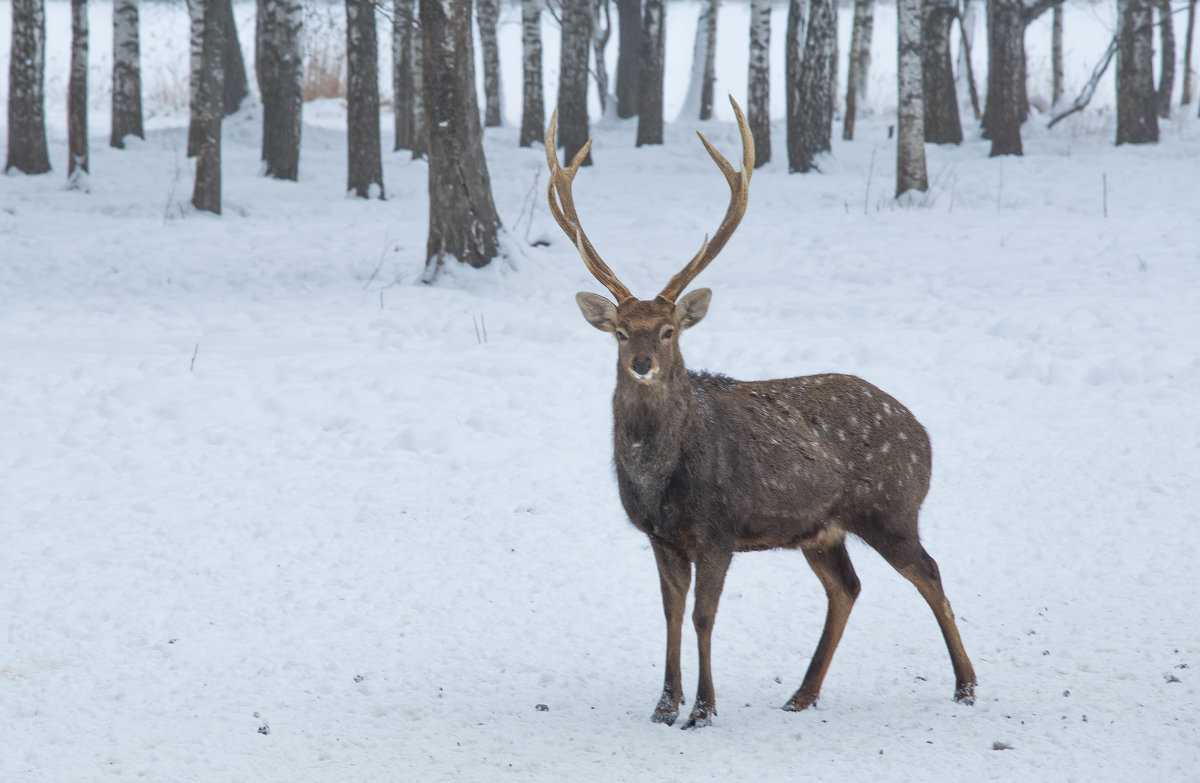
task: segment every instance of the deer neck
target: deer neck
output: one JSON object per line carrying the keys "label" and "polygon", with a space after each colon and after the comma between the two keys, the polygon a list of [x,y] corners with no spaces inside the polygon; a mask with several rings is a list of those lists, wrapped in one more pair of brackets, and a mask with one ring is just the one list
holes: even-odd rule
{"label": "deer neck", "polygon": [[664,478],[672,473],[678,463],[687,430],[697,406],[685,368],[680,361],[671,374],[656,383],[644,383],[634,379],[626,372],[620,370],[614,397],[614,455],[618,468],[636,476]]}

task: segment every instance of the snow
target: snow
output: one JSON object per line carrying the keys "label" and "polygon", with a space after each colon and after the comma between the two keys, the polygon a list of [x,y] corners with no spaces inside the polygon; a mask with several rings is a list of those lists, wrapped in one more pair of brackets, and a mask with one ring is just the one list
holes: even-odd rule
{"label": "snow", "polygon": [[[511,87],[506,125],[484,137],[509,257],[482,271],[448,268],[435,285],[423,285],[427,166],[385,151],[387,201],[345,199],[344,109],[333,99],[306,105],[300,183],[260,178],[257,108],[224,124],[224,216],[201,215],[188,206],[193,179],[180,106],[155,98],[147,140],[109,149],[104,99],[93,98],[90,193],[66,190],[65,3],[51,2],[47,86],[52,174],[0,178],[0,737],[0,780],[778,780],[1190,780],[1200,766],[1198,511],[1200,459],[1200,241],[1194,217],[1200,126],[1192,114],[1165,122],[1158,146],[1113,148],[1111,110],[1081,114],[1048,132],[1037,113],[1025,127],[1025,158],[991,159],[973,124],[961,148],[928,147],[931,191],[904,209],[893,203],[895,150],[881,89],[853,144],[836,139],[819,175],[787,175],[779,122],[775,161],[754,173],[748,214],[721,256],[696,282],[716,291],[707,318],[681,340],[688,365],[751,380],[833,371],[857,374],[897,396],[931,431],[936,469],[921,520],[980,680],[975,707],[955,704],[950,664],[932,615],[913,588],[861,543],[850,550],[864,587],[815,709],[795,715],[778,710],[798,685],[821,630],[825,596],[798,552],[736,556],[713,634],[718,715],[711,728],[685,733],[649,723],[661,687],[663,638],[658,582],[647,541],[623,519],[610,461],[614,346],[581,319],[573,294],[600,289],[545,209],[543,151],[518,148]],[[574,191],[590,239],[637,296],[653,296],[721,220],[728,191],[686,121],[667,125],[665,146],[633,148],[634,121],[595,121],[594,166],[580,172]],[[696,7],[669,9],[669,93],[682,101]],[[177,60],[187,33],[183,5],[144,5],[145,40],[174,41]],[[745,52],[729,53],[725,29],[743,8],[722,8],[721,83],[743,99]],[[737,154],[737,132],[722,114],[704,132],[727,155]],[[690,701],[696,676],[695,642],[685,626],[683,672]],[[9,8],[0,2],[0,60],[7,60]],[[872,67],[894,85],[894,59],[877,54]],[[92,3],[92,31],[104,31],[105,4]],[[1070,45],[1102,51],[1104,30]]]}

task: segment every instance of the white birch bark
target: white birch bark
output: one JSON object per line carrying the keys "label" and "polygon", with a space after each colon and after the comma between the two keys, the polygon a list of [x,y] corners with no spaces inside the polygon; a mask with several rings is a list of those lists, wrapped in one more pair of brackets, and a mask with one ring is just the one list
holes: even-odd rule
{"label": "white birch bark", "polygon": [[922,62],[922,5],[921,0],[898,0],[898,112],[897,135],[897,178],[896,197],[900,198],[910,191],[926,191],[928,187],[924,146],[924,118]]}
{"label": "white birch bark", "polygon": [[750,0],[750,28],[747,120],[755,141],[755,166],[759,167],[769,162],[771,154],[769,101],[770,89],[769,57],[770,39],[770,19],[771,5],[770,0]]}
{"label": "white birch bark", "polygon": [[[711,115],[711,85],[713,68],[715,60],[716,29],[719,0],[701,3],[694,40],[692,65],[685,100],[679,116],[683,118],[697,117],[701,119],[708,119]],[[707,108],[705,104],[705,90],[708,85]],[[705,116],[706,107],[710,116]]]}
{"label": "white birch bark", "polygon": [[111,147],[124,148],[124,136],[131,135],[144,138],[140,69],[139,16],[138,0],[113,0],[113,75]]}

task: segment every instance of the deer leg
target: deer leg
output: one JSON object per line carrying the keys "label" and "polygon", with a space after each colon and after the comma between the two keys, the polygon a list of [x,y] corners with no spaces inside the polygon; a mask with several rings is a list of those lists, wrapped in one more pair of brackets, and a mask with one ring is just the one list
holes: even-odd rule
{"label": "deer leg", "polygon": [[831,547],[820,549],[803,549],[804,555],[826,591],[828,602],[827,616],[821,637],[800,687],[782,708],[788,711],[800,711],[812,706],[818,699],[820,690],[835,650],[840,640],[853,605],[860,591],[860,583],[849,558],[844,540]]}
{"label": "deer leg", "polygon": [[693,618],[698,644],[699,682],[694,705],[690,715],[683,728],[698,728],[711,725],[711,718],[716,715],[715,694],[711,671],[711,640],[714,621],[727,570],[732,557],[732,551],[710,551],[702,554],[696,562],[696,582]]}
{"label": "deer leg", "polygon": [[652,722],[673,725],[678,716],[678,708],[682,698],[681,669],[680,665],[681,631],[687,593],[691,580],[691,565],[687,558],[679,551],[652,540],[652,545],[660,578],[660,584],[667,631],[666,659],[663,692],[651,718]]}
{"label": "deer leg", "polygon": [[977,682],[973,667],[964,648],[952,609],[943,589],[938,565],[914,537],[888,547],[875,547],[886,560],[902,575],[912,583],[933,611],[944,638],[951,659],[956,681],[954,700],[970,705],[974,705],[974,693]]}

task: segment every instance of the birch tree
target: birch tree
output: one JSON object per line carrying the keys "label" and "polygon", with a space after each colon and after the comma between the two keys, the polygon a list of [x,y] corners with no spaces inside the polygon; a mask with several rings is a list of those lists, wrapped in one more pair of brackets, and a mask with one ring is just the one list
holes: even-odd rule
{"label": "birch tree", "polygon": [[1064,89],[1063,85],[1064,77],[1063,46],[1063,16],[1061,6],[1056,6],[1052,11],[1052,38],[1051,45],[1052,87],[1052,106],[1057,106],[1062,97]]}
{"label": "birch tree", "polygon": [[222,209],[221,156],[221,135],[224,112],[224,68],[225,40],[219,4],[199,1],[194,4],[199,7],[201,52],[196,100],[192,108],[192,127],[197,128],[195,179],[192,202],[196,209],[220,214]]}
{"label": "birch tree", "polygon": [[801,98],[801,80],[804,46],[807,30],[806,7],[808,0],[789,0],[789,4],[785,36],[785,77],[784,81],[786,108],[787,145],[789,160],[789,170],[795,171],[792,165],[796,151],[795,133],[800,124]]}
{"label": "birch tree", "polygon": [[1158,100],[1153,81],[1153,44],[1152,9],[1150,0],[1118,0],[1119,23],[1117,57],[1117,120],[1116,143],[1151,143],[1158,141]]}
{"label": "birch tree", "polygon": [[[570,160],[587,141],[589,134],[589,124],[587,107],[588,63],[591,38],[591,13],[590,0],[563,0],[561,7],[562,31],[559,86],[557,99],[558,117],[558,140],[564,149],[564,157]],[[591,165],[590,152],[582,165]]]}
{"label": "birch tree", "polygon": [[1171,0],[1157,0],[1156,4],[1158,13],[1160,30],[1161,52],[1160,80],[1157,92],[1158,100],[1158,112],[1161,117],[1168,119],[1171,115],[1171,101],[1173,90],[1175,74],[1176,48],[1172,14]]}
{"label": "birch tree", "polygon": [[640,97],[639,83],[641,50],[642,17],[641,0],[616,0],[618,5],[618,23],[619,31],[616,81],[617,115],[622,118],[629,118],[637,114]]}
{"label": "birch tree", "polygon": [[957,17],[957,0],[923,0],[922,41],[922,67],[924,136],[925,142],[960,144],[963,139],[950,45],[950,35],[953,23]]}
{"label": "birch tree", "polygon": [[297,180],[302,120],[302,95],[303,81],[301,40],[304,10],[302,0],[258,0],[258,18],[256,28],[256,73],[263,105],[262,152],[266,175],[279,179]]}
{"label": "birch tree", "polygon": [[131,135],[144,139],[141,80],[140,75],[139,7],[138,0],[113,0],[113,72],[112,119],[110,145],[115,148],[124,148],[124,137]]}
{"label": "birch tree", "polygon": [[414,87],[412,95],[413,139],[412,158],[417,159],[426,156],[428,144],[428,136],[426,130],[426,120],[424,82],[424,36],[420,28],[419,22],[414,22],[414,32],[412,38],[412,51],[410,64]]}
{"label": "birch tree", "polygon": [[382,169],[379,105],[377,39],[373,0],[346,0],[347,70],[348,172],[347,188],[360,198],[385,197]]}
{"label": "birch tree", "polygon": [[413,95],[415,88],[412,61],[412,52],[414,33],[413,0],[394,0],[392,9],[393,21],[392,49],[393,57],[393,80],[394,150],[412,149],[414,132]]}
{"label": "birch tree", "polygon": [[760,167],[768,162],[771,156],[769,99],[770,89],[769,57],[771,0],[750,0],[750,23],[747,121],[754,138],[755,150],[755,167]]}
{"label": "birch tree", "polygon": [[50,171],[45,128],[43,87],[44,81],[45,16],[43,0],[12,0],[12,39],[9,68],[8,119],[8,141],[5,173],[14,168],[27,174],[38,174]]}
{"label": "birch tree", "polygon": [[208,0],[216,5],[219,18],[219,29],[221,36],[222,54],[224,75],[222,84],[224,113],[228,116],[238,111],[242,102],[249,93],[248,81],[231,0]]}
{"label": "birch tree", "polygon": [[200,122],[204,112],[200,104],[204,61],[204,39],[206,4],[205,0],[187,0],[189,19],[189,127],[186,153],[189,158],[195,156],[199,149],[203,132]]}
{"label": "birch tree", "polygon": [[1009,155],[1023,155],[1020,127],[1026,116],[1027,102],[1024,83],[1025,67],[1024,34],[1025,24],[1022,0],[988,0],[988,87],[983,123],[984,137],[992,141],[990,156]]}
{"label": "birch tree", "polygon": [[1183,72],[1181,106],[1187,106],[1193,98],[1195,73],[1192,67],[1193,41],[1195,25],[1195,15],[1197,0],[1189,0],[1186,26],[1184,64]]}
{"label": "birch tree", "polygon": [[897,134],[897,176],[896,197],[900,198],[909,191],[926,191],[928,187],[924,146],[924,112],[922,90],[922,0],[897,0],[898,24],[898,111]]}
{"label": "birch tree", "polygon": [[858,100],[866,101],[870,59],[870,50],[873,28],[874,0],[855,0],[853,23],[848,61],[847,81],[843,130],[843,140],[852,140],[858,111]]}
{"label": "birch tree", "polygon": [[501,125],[501,92],[498,42],[496,30],[499,8],[499,0],[478,0],[477,19],[479,31],[484,75],[485,113],[484,126],[494,127]]}
{"label": "birch tree", "polygon": [[605,50],[612,31],[611,15],[609,11],[609,0],[593,0],[591,4],[593,16],[592,21],[592,40],[594,75],[602,114],[607,113],[609,101],[609,81],[607,67],[605,60]]}
{"label": "birch tree", "polygon": [[518,144],[523,147],[531,146],[541,140],[545,131],[544,98],[542,75],[542,61],[541,22],[542,0],[522,0],[523,97],[522,125]]}
{"label": "birch tree", "polygon": [[473,47],[471,29],[471,0],[420,0],[420,25],[426,54],[423,87],[429,135],[429,233],[427,242],[425,280],[431,282],[447,259],[455,259],[476,268],[487,265],[499,252],[500,221],[494,206],[486,161],[484,155],[475,87]]}
{"label": "birch tree", "polygon": [[834,0],[813,0],[810,4],[794,114],[789,110],[788,141],[789,172],[807,172],[815,168],[814,161],[817,155],[830,150],[836,81],[837,44],[836,9]]}
{"label": "birch tree", "polygon": [[88,55],[88,21],[86,0],[71,0],[72,40],[68,96],[68,180],[70,188],[86,188],[86,176],[89,170],[88,156],[87,87]]}
{"label": "birch tree", "polygon": [[643,19],[640,46],[640,64],[638,82],[638,123],[636,145],[663,144],[663,99],[665,0],[643,0]]}
{"label": "birch tree", "polygon": [[700,5],[694,42],[692,64],[686,96],[681,113],[681,117],[697,117],[701,120],[709,120],[712,114],[717,19],[719,7],[719,0],[707,0]]}

